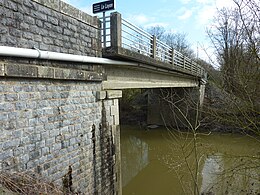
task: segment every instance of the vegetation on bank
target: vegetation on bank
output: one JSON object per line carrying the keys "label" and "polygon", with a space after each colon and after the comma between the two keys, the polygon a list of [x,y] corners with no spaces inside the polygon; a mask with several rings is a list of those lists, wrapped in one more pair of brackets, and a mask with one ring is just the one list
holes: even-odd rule
{"label": "vegetation on bank", "polygon": [[[210,76],[209,84],[210,88],[209,92],[217,89],[220,96],[216,102],[208,102],[205,107],[206,108],[205,113],[210,115],[211,118],[221,124],[225,124],[240,130],[242,133],[260,135],[260,98],[260,92],[259,88],[260,80],[260,19],[260,11],[259,1],[255,0],[233,0],[234,4],[234,8],[225,8],[218,10],[218,14],[214,20],[214,25],[207,31],[214,47],[220,69],[216,71],[209,70]],[[222,106],[218,108],[218,104]]]}
{"label": "vegetation on bank", "polygon": [[45,180],[35,173],[29,172],[24,173],[16,172],[3,171],[1,172],[0,173],[0,194],[8,194],[13,195],[17,194],[24,195],[31,195],[38,194],[47,195],[49,194],[58,195],[67,194],[58,187],[54,184]]}

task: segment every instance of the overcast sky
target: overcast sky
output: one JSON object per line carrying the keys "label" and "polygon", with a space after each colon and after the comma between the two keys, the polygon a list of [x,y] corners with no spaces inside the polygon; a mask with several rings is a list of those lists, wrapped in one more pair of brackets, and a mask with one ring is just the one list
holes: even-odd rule
{"label": "overcast sky", "polygon": [[[221,8],[225,6],[232,6],[232,0],[158,0],[154,1],[148,0],[116,0],[116,10],[122,14],[122,17],[135,24],[142,27],[148,27],[158,25],[165,27],[165,29],[174,32],[178,32],[185,33],[195,52],[197,52],[198,47],[198,53],[201,58],[208,61],[205,53],[202,47],[208,49],[209,53],[213,53],[208,48],[210,44],[206,33],[206,29],[210,27],[212,19],[216,12],[216,8]],[[92,15],[92,4],[103,1],[91,0],[62,0]]]}

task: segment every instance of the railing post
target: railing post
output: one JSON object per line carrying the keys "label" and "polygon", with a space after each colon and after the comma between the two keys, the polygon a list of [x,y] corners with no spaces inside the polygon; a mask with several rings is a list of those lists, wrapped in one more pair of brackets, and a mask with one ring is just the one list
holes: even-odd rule
{"label": "railing post", "polygon": [[172,47],[171,54],[172,58],[171,59],[173,66],[174,64],[174,59],[175,55],[174,57],[175,53],[173,48]]}
{"label": "railing post", "polygon": [[121,14],[117,12],[113,12],[115,13],[111,13],[110,26],[111,45],[111,47],[122,47],[122,23]]}
{"label": "railing post", "polygon": [[185,60],[185,56],[183,54],[183,68],[186,69],[185,62],[186,64]]}
{"label": "railing post", "polygon": [[107,12],[103,12],[103,47],[106,48],[106,14],[105,13]]}
{"label": "railing post", "polygon": [[151,41],[151,56],[152,58],[156,58],[156,37],[154,34]]}

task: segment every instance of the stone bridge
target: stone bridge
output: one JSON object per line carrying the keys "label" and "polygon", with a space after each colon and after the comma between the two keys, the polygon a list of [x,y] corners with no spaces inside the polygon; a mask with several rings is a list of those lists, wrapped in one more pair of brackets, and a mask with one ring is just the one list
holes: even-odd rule
{"label": "stone bridge", "polygon": [[[178,88],[194,89],[201,92],[198,96],[202,100],[206,75],[204,69],[196,63],[125,20],[118,13],[114,13],[109,17],[102,18],[102,23],[97,17],[93,17],[59,0],[0,0],[0,133],[0,171],[23,172],[32,171],[62,187],[66,190],[76,194],[121,194],[120,156],[119,100],[122,96],[122,89],[131,88],[165,88],[169,89]],[[152,112],[150,119],[154,116]]]}

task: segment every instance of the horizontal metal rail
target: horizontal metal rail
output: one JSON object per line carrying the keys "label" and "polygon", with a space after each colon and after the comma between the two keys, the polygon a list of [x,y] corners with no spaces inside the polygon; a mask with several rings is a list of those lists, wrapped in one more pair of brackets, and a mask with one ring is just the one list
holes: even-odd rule
{"label": "horizontal metal rail", "polygon": [[124,19],[122,19],[122,23],[126,26],[127,26],[131,29],[135,31],[139,34],[143,34],[142,35],[147,37],[148,38],[152,38],[153,36],[147,32],[131,23]]}
{"label": "horizontal metal rail", "polygon": [[111,47],[115,46],[118,47],[122,47],[141,54],[147,56],[151,57],[159,61],[163,62],[167,64],[171,64],[179,70],[183,70],[187,73],[198,76],[206,80],[206,70],[193,60],[185,56],[181,53],[160,40],[156,39],[156,37],[150,34],[139,27],[122,18],[120,13],[112,13],[111,16],[106,16],[104,20],[104,18],[100,18],[102,23],[102,39],[103,47]]}

